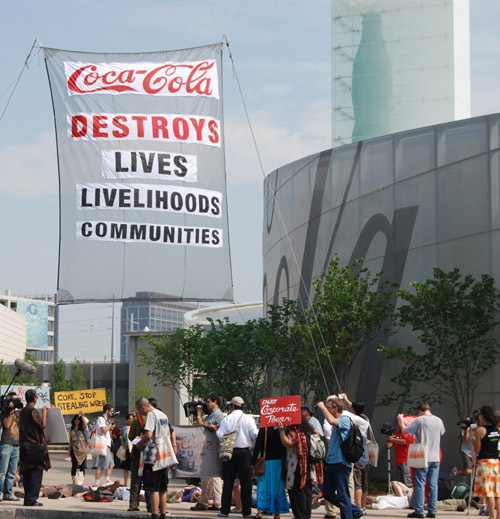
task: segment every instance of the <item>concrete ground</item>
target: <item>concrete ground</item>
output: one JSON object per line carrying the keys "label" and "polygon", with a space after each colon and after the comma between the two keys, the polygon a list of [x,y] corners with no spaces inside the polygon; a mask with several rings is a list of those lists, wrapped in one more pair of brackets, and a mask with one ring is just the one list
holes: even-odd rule
{"label": "concrete ground", "polygon": [[[128,502],[116,501],[109,503],[91,503],[73,498],[68,498],[53,500],[44,498],[39,500],[43,503],[43,507],[22,507],[22,501],[12,503],[4,502],[0,503],[0,518],[59,519],[107,519],[147,517],[145,502],[141,504],[141,512],[127,512]],[[60,452],[51,454],[52,469],[44,473],[43,484],[48,485],[71,483],[70,473],[71,463],[65,460],[67,454]],[[204,511],[190,511],[191,503],[181,503],[177,504],[168,504],[171,519],[181,519],[185,518],[198,519],[204,518],[211,519],[216,519],[216,512]],[[380,518],[405,518],[411,510],[367,510],[367,517]],[[439,512],[437,517],[450,519],[455,518],[466,518],[467,512]],[[168,490],[177,490],[183,488],[185,480],[171,480]],[[320,507],[312,511],[312,519],[323,519],[324,513],[324,508]],[[111,480],[119,479],[123,482],[123,471],[114,469]],[[85,483],[92,484],[94,480],[94,470],[88,470]],[[478,511],[471,508],[470,516],[478,516]],[[293,519],[292,513],[281,516],[285,519]],[[241,519],[241,514],[230,515],[230,518]],[[271,519],[273,516],[263,516]]]}

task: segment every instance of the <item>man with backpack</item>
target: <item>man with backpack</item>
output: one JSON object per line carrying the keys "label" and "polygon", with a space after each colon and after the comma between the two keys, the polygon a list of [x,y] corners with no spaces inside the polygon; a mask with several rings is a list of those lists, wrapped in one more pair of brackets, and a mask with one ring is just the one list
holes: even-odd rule
{"label": "man with backpack", "polygon": [[361,442],[361,456],[363,449],[363,441],[359,430],[348,416],[343,415],[344,407],[344,400],[337,398],[329,398],[326,405],[321,401],[317,405],[322,411],[326,422],[332,425],[332,429],[329,446],[325,461],[325,469],[323,491],[325,499],[340,509],[341,519],[348,519],[362,517],[362,510],[352,503],[349,494],[349,478],[352,468],[353,457],[356,457],[359,450],[359,442]]}

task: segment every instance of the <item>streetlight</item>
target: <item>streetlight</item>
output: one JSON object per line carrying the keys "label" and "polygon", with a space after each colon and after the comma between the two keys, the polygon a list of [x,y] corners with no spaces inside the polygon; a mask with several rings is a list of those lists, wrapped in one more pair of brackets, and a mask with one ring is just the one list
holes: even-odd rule
{"label": "streetlight", "polygon": [[92,347],[92,334],[93,328],[97,327],[97,324],[91,323],[86,325],[85,326],[89,328],[90,336],[90,389],[93,389],[93,381],[94,383],[93,376],[93,368]]}

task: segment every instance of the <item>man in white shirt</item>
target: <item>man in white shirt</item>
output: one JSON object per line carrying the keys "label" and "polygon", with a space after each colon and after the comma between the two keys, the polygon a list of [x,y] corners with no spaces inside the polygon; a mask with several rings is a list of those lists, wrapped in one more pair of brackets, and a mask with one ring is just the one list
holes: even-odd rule
{"label": "man in white shirt", "polygon": [[251,485],[252,474],[251,467],[251,449],[258,434],[258,430],[254,419],[250,416],[243,413],[244,403],[242,397],[234,397],[231,401],[231,411],[229,415],[223,419],[216,433],[220,441],[225,434],[237,430],[232,459],[222,463],[223,479],[223,488],[221,504],[221,510],[217,515],[221,517],[228,517],[230,511],[232,494],[235,478],[239,477],[241,488],[242,514],[244,518],[248,518],[252,517],[251,508],[251,494],[252,490]]}
{"label": "man in white shirt", "polygon": [[414,489],[413,500],[414,512],[408,514],[408,517],[415,518],[424,518],[424,492],[426,480],[428,481],[429,488],[428,511],[426,518],[436,518],[438,490],[438,481],[440,461],[440,443],[441,437],[445,432],[444,424],[439,417],[432,415],[430,409],[430,405],[426,402],[421,402],[417,408],[419,418],[416,419],[405,428],[402,414],[398,415],[401,432],[416,435],[416,444],[423,443],[427,444],[428,454],[428,463],[426,468],[414,468]]}
{"label": "man in white shirt", "polygon": [[114,410],[113,406],[109,404],[105,404],[103,407],[103,414],[97,419],[96,434],[106,437],[107,449],[106,455],[98,456],[96,458],[96,473],[94,486],[99,486],[103,469],[105,469],[106,480],[101,484],[108,484],[112,483],[110,478],[114,465],[113,458],[111,452],[111,438],[110,431],[115,427],[115,423],[110,421],[114,414]]}
{"label": "man in white shirt", "polygon": [[[151,499],[151,514],[152,519],[165,519],[167,512],[168,467],[162,467],[160,455],[153,465],[144,461],[143,478],[144,490],[150,491]],[[147,398],[141,398],[136,401],[136,409],[139,414],[146,415],[146,422],[144,426],[144,432],[141,436],[141,440],[135,445],[140,451],[147,444],[152,441],[158,444],[164,441],[170,434],[167,416],[161,411],[155,408]],[[160,516],[157,515],[159,510]]]}

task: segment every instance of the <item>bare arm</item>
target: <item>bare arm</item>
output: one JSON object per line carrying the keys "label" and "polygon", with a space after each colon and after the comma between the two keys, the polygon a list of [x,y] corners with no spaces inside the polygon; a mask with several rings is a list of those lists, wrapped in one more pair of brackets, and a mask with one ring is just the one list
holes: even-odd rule
{"label": "bare arm", "polygon": [[322,410],[325,420],[331,425],[336,427],[340,426],[338,421],[328,410],[325,405],[322,401],[321,401],[316,404],[316,406]]}

